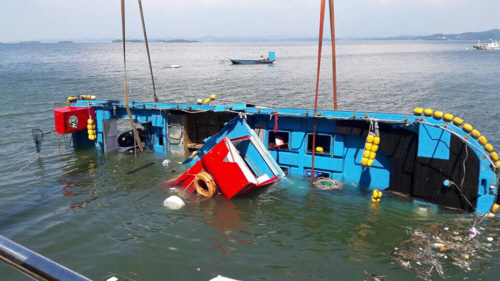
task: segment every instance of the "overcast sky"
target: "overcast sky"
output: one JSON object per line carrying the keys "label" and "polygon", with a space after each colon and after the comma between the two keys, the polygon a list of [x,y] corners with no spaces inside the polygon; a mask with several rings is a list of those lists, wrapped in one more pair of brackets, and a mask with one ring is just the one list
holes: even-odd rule
{"label": "overcast sky", "polygon": [[[143,5],[149,38],[191,38],[207,36],[224,37],[312,37],[317,36],[319,20],[320,0],[143,0]],[[335,0],[335,9],[337,37],[379,37],[403,35],[428,35],[436,33],[459,33],[471,31],[483,31],[500,27],[500,0]],[[11,42],[27,40],[95,38],[121,38],[120,0],[0,0],[0,42]],[[126,0],[127,22],[127,38],[142,38],[141,26],[137,0]]]}

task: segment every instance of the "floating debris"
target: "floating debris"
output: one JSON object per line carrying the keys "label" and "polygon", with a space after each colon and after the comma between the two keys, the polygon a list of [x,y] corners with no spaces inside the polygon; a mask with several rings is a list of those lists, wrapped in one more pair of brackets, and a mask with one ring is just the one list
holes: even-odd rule
{"label": "floating debris", "polygon": [[[435,222],[426,224],[418,228],[407,227],[406,231],[410,238],[404,241],[395,248],[391,257],[404,267],[402,268],[415,270],[418,278],[425,280],[431,280],[432,272],[436,271],[439,276],[445,279],[445,266],[447,264],[451,264],[465,271],[471,271],[471,267],[474,260],[487,259],[491,257],[488,253],[493,252],[492,245],[486,241],[493,241],[493,237],[482,238],[475,227],[470,228],[468,233],[467,229],[474,223],[474,219],[466,219],[460,218],[446,224],[453,224],[453,231],[442,222]],[[413,262],[415,266],[411,266]]]}
{"label": "floating debris", "polygon": [[384,275],[379,275],[368,273],[365,269],[364,271],[365,275],[367,275],[367,279],[366,277],[365,281],[385,281],[386,276]]}

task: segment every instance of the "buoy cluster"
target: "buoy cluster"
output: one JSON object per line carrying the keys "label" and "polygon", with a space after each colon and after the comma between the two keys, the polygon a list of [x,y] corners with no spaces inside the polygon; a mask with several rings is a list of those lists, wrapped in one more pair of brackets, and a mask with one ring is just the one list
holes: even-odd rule
{"label": "buoy cluster", "polygon": [[95,100],[96,98],[96,96],[94,95],[80,95],[76,96],[70,96],[68,97],[68,101],[70,102],[78,100]]}
{"label": "buoy cluster", "polygon": [[380,142],[380,137],[374,134],[376,133],[373,132],[369,132],[368,136],[367,136],[361,161],[361,165],[366,167],[370,167],[373,165],[375,157],[376,157],[376,152],[378,151]]}
{"label": "buoy cluster", "polygon": [[382,197],[382,192],[376,189],[374,189],[372,193],[371,203],[372,201],[372,203],[376,203],[380,202],[380,201]]}
{"label": "buoy cluster", "polygon": [[210,98],[201,99],[197,99],[197,104],[210,104],[211,101],[216,99],[218,97],[214,94],[213,94],[208,97]]}
{"label": "buoy cluster", "polygon": [[90,117],[89,117],[87,121],[88,136],[89,140],[96,140],[96,128],[94,120]]}
{"label": "buoy cluster", "polygon": [[442,119],[447,122],[452,122],[455,126],[459,127],[479,142],[489,154],[491,160],[495,163],[495,167],[500,168],[500,164],[499,157],[498,153],[494,151],[493,145],[489,143],[487,138],[483,135],[469,123],[464,123],[463,119],[459,117],[455,117],[452,113],[445,113],[442,111],[434,110],[430,108],[422,109],[424,108],[414,108],[414,115],[423,115],[431,117],[431,116],[437,119]]}

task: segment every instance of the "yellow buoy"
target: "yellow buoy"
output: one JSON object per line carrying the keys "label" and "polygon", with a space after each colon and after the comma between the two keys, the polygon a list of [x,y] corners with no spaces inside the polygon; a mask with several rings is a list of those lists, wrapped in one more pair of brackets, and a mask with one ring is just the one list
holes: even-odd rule
{"label": "yellow buoy", "polygon": [[375,152],[371,152],[370,155],[369,159],[370,158],[371,159],[375,159],[376,155],[376,153]]}
{"label": "yellow buoy", "polygon": [[363,157],[361,163],[363,166],[367,166],[368,164],[368,160],[370,159]]}
{"label": "yellow buoy", "polygon": [[380,137],[376,136],[375,135],[373,143],[377,145],[381,144],[380,143]]}
{"label": "yellow buoy", "polygon": [[324,152],[324,149],[323,148],[318,146],[317,148],[316,146],[316,152],[322,152],[320,153]]}
{"label": "yellow buoy", "polygon": [[88,125],[92,125],[93,123],[93,121],[90,117],[87,121]]}
{"label": "yellow buoy", "polygon": [[464,125],[463,123],[462,129],[467,132],[470,132],[474,129],[473,126],[467,123],[465,123]]}
{"label": "yellow buoy", "polygon": [[498,156],[497,152],[492,152],[491,151],[490,156],[493,161],[497,161],[499,160],[499,156]]}
{"label": "yellow buoy", "polygon": [[422,109],[424,108],[414,108],[414,114],[417,115],[422,115],[424,110]]}
{"label": "yellow buoy", "polygon": [[380,202],[380,198],[377,198],[376,201],[376,203],[379,203]]}
{"label": "yellow buoy", "polygon": [[486,137],[482,136],[481,135],[478,139],[479,143],[482,145],[486,145],[488,143],[488,139]]}
{"label": "yellow buoy", "polygon": [[93,130],[88,130],[88,135],[90,136],[91,135],[95,135],[95,131]]}
{"label": "yellow buoy", "polygon": [[85,95],[86,100],[90,100],[91,99],[91,95]]}
{"label": "yellow buoy", "polygon": [[498,162],[495,162],[495,166],[498,167],[500,167],[500,161],[496,161]]}
{"label": "yellow buoy", "polygon": [[482,135],[480,133],[477,129],[473,129],[471,132],[471,135],[472,137],[477,139],[478,138]]}
{"label": "yellow buoy", "polygon": [[462,121],[464,120],[458,117],[456,117],[453,119],[453,123],[458,126],[463,124],[464,121]]}
{"label": "yellow buoy", "polygon": [[380,192],[379,190],[377,194],[378,198],[381,198],[383,194],[382,194],[381,190]]}
{"label": "yellow buoy", "polygon": [[492,207],[491,210],[493,213],[497,213],[500,209],[500,205],[495,203]]}
{"label": "yellow buoy", "polygon": [[373,152],[377,152],[378,148],[379,148],[379,146],[375,144],[373,144],[371,150]]}
{"label": "yellow buoy", "polygon": [[367,136],[366,142],[369,143],[373,143],[374,139],[375,136],[371,134]]}
{"label": "yellow buoy", "polygon": [[363,153],[363,157],[365,158],[369,158],[371,152],[367,150],[366,149]]}
{"label": "yellow buoy", "polygon": [[443,117],[444,113],[441,111],[437,111],[439,110],[435,111],[434,112],[434,117],[438,119],[444,118]]}
{"label": "yellow buoy", "polygon": [[424,110],[424,114],[427,116],[431,116],[433,114],[433,110],[431,108],[427,108]]}
{"label": "yellow buoy", "polygon": [[197,99],[196,102],[198,104],[202,104],[203,103],[203,99]]}
{"label": "yellow buoy", "polygon": [[367,166],[371,167],[373,165],[374,161],[373,159],[368,159],[368,161]]}
{"label": "yellow buoy", "polygon": [[366,143],[365,146],[365,150],[371,151],[372,145],[371,143]]}
{"label": "yellow buoy", "polygon": [[217,96],[215,94],[211,94],[213,95],[210,95],[210,98],[211,100],[215,100]]}
{"label": "yellow buoy", "polygon": [[94,135],[89,135],[89,139],[91,140],[95,140],[96,138],[96,136]]}
{"label": "yellow buoy", "polygon": [[446,113],[445,112],[443,119],[448,122],[452,121],[454,116],[452,115],[454,114]]}
{"label": "yellow buoy", "polygon": [[372,197],[371,202],[373,203],[377,203],[377,199]]}
{"label": "yellow buoy", "polygon": [[492,152],[494,149],[493,145],[492,145],[489,143],[488,143],[484,145],[485,150],[489,152]]}
{"label": "yellow buoy", "polygon": [[94,125],[88,124],[87,127],[88,130],[93,130],[94,129],[93,126]]}
{"label": "yellow buoy", "polygon": [[203,104],[209,104],[211,100],[208,98],[203,100]]}

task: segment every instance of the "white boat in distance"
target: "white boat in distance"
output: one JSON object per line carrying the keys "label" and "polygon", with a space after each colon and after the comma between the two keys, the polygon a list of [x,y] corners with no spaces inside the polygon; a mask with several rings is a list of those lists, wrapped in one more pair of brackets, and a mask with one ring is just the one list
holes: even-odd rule
{"label": "white boat in distance", "polygon": [[490,42],[488,43],[482,44],[478,42],[478,44],[474,45],[473,44],[473,48],[477,49],[478,50],[500,50],[500,43],[499,45],[498,41],[494,41],[490,39]]}

